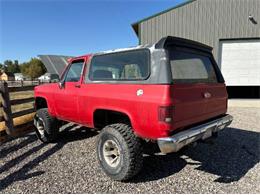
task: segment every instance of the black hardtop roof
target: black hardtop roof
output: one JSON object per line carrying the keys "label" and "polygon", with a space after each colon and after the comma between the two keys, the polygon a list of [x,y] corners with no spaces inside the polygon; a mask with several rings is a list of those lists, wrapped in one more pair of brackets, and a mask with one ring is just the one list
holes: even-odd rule
{"label": "black hardtop roof", "polygon": [[179,46],[186,47],[199,50],[206,52],[211,52],[213,48],[207,45],[203,44],[202,43],[187,39],[178,37],[170,36],[168,36],[161,39],[155,44],[155,48],[158,49],[164,49],[170,46]]}

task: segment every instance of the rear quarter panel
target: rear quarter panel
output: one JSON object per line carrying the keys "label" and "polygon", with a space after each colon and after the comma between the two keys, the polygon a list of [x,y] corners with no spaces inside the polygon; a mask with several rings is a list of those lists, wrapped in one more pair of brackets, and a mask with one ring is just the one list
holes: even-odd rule
{"label": "rear quarter panel", "polygon": [[[93,114],[96,109],[105,109],[112,110],[124,113],[128,115],[131,121],[132,126],[135,131],[135,133],[143,138],[154,138],[163,137],[167,135],[165,131],[170,126],[158,122],[158,109],[159,105],[168,105],[172,103],[169,100],[169,85],[149,85],[127,84],[82,84],[79,102],[79,106],[81,109],[80,113],[81,117],[81,123],[86,125],[92,127],[94,126],[93,121]],[[143,94],[138,96],[137,95],[137,90],[143,90]]]}

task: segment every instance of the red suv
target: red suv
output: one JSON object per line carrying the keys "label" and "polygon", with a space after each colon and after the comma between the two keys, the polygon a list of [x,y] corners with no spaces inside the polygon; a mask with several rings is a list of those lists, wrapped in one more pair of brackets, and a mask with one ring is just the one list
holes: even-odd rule
{"label": "red suv", "polygon": [[165,37],[155,44],[151,45],[140,46],[133,48],[115,50],[77,57],[70,60],[58,83],[42,85],[35,88],[35,100],[36,114],[34,123],[37,128],[36,132],[40,140],[47,142],[51,141],[57,137],[61,121],[68,121],[101,131],[97,141],[97,155],[100,164],[106,174],[116,180],[128,180],[141,170],[143,159],[143,147],[146,142],[157,143],[162,153],[176,152],[186,145],[199,140],[204,140],[215,135],[232,122],[232,116],[226,114],[227,110],[227,93],[223,77],[212,55],[210,47],[193,41],[175,37]]}

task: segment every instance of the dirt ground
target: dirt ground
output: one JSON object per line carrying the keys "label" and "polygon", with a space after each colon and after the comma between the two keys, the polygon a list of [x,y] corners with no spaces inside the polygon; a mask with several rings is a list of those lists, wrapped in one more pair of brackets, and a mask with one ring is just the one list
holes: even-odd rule
{"label": "dirt ground", "polygon": [[144,160],[144,167],[140,174],[129,182],[115,182],[108,178],[102,171],[98,164],[95,149],[95,144],[97,132],[84,128],[73,125],[65,128],[57,142],[50,144],[43,144],[37,140],[34,134],[30,134],[20,138],[8,141],[0,146],[0,192],[3,193],[260,193],[260,108],[230,108],[228,112],[234,116],[234,121],[230,127],[221,132],[214,144],[199,143],[196,147],[189,147],[175,154],[163,155],[159,154],[151,155],[145,155]]}

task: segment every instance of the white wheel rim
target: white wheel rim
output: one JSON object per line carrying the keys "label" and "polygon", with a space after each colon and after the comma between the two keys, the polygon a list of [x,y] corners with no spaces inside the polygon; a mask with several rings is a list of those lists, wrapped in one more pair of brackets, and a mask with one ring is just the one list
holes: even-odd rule
{"label": "white wheel rim", "polygon": [[44,123],[42,119],[40,118],[38,118],[36,122],[36,127],[38,131],[41,136],[44,136]]}
{"label": "white wheel rim", "polygon": [[111,140],[107,140],[103,145],[103,155],[106,162],[109,166],[114,168],[115,167],[119,165],[120,161],[120,153],[118,144],[115,141]]}

